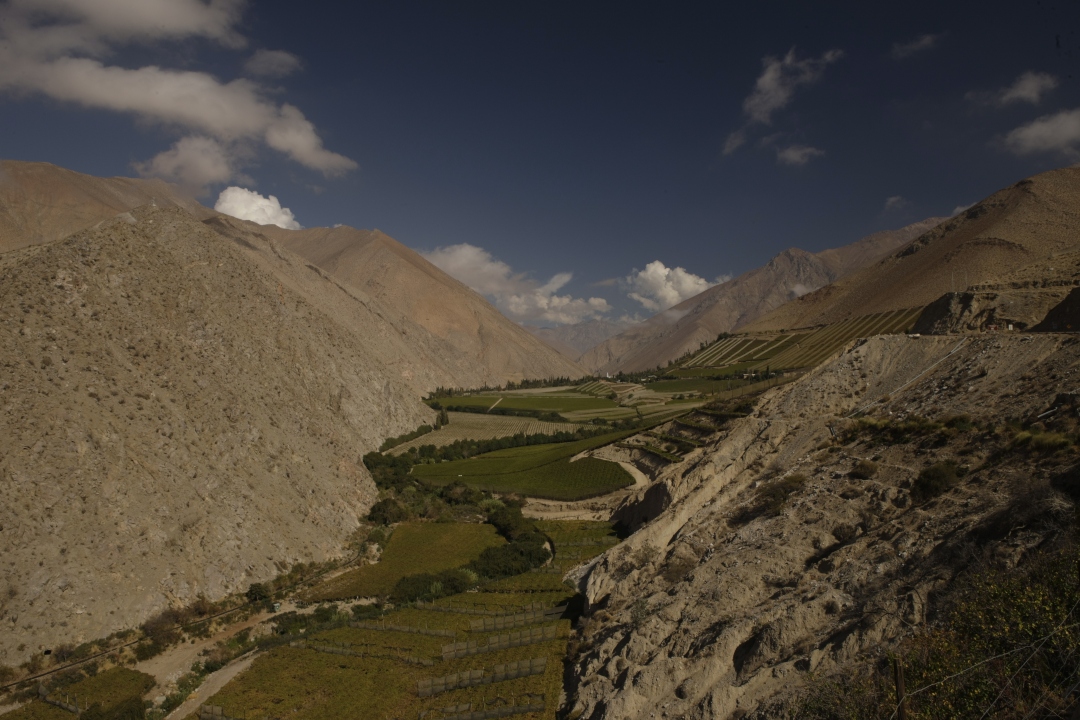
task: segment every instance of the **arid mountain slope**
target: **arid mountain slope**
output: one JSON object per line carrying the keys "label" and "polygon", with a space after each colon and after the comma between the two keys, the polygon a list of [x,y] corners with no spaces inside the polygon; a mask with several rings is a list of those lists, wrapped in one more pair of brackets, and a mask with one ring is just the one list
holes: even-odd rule
{"label": "arid mountain slope", "polygon": [[941,222],[942,218],[931,218],[897,230],[875,233],[849,245],[813,254],[794,248],[782,252],[765,265],[706,291],[623,332],[586,352],[579,361],[589,369],[603,373],[645,370],[662,365],[714,340],[718,334],[739,329],[773,309],[864,267]]}
{"label": "arid mountain slope", "polygon": [[[215,228],[229,227],[233,237],[255,232],[264,246],[273,237],[279,254],[295,251],[333,276],[338,292],[351,292],[378,313],[394,319],[403,335],[420,330],[421,344],[440,346],[432,365],[417,362],[415,367],[431,369],[427,391],[439,385],[466,387],[501,384],[510,379],[584,375],[579,366],[555,352],[504,317],[484,299],[423,259],[420,255],[382,233],[343,227],[294,231],[226,218],[190,199],[177,188],[157,180],[101,178],[80,174],[46,163],[0,162],[0,252],[59,239],[133,208],[153,203],[163,207],[182,207],[199,220],[217,218]],[[351,291],[342,291],[342,284],[352,286]]]}
{"label": "arid mountain slope", "polygon": [[[1076,463],[1076,451],[1057,452],[1026,447],[1003,427],[1005,418],[1044,419],[1046,432],[1074,432],[1080,344],[1073,335],[929,337],[882,336],[859,342],[797,381],[768,392],[750,417],[733,421],[702,448],[658,476],[669,502],[653,520],[578,576],[591,607],[578,635],[566,715],[591,718],[773,718],[793,716],[791,704],[809,680],[843,670],[926,622],[931,601],[965,568],[985,556],[1008,568],[1054,533],[1075,511],[1047,480]],[[970,472],[929,501],[913,493],[921,470],[944,460]],[[868,477],[851,474],[856,462],[874,457],[876,468]],[[881,425],[848,419],[857,411],[865,411]],[[640,491],[644,503],[658,495],[656,486]],[[902,424],[916,415],[938,423]]]}
{"label": "arid mountain slope", "polygon": [[[153,611],[204,594],[213,598],[275,575],[288,563],[334,557],[375,498],[375,488],[358,458],[388,436],[398,434],[432,418],[405,372],[414,345],[370,340],[401,333],[355,300],[349,329],[291,285],[289,272],[267,273],[253,253],[274,257],[273,248],[235,245],[178,208],[142,208],[63,240],[0,255],[0,491],[0,553],[5,565],[0,593],[0,664],[13,664],[46,646],[95,638],[142,621]],[[296,270],[318,278],[297,259]]]}
{"label": "arid mountain slope", "polygon": [[484,372],[483,380],[469,385],[459,381],[458,387],[474,387],[486,384],[498,385],[508,380],[565,376],[579,377],[585,374],[579,366],[507,319],[480,295],[437,268],[418,254],[380,231],[358,230],[350,227],[318,228],[295,231],[266,226],[260,230],[284,246],[324,270],[339,282],[357,289],[376,300],[384,307],[392,309],[447,343],[450,350],[467,359]]}
{"label": "arid mountain slope", "polygon": [[948,292],[960,291],[970,286],[997,284],[1032,265],[1047,273],[1040,281],[1054,280],[1054,256],[1076,250],[1080,243],[1075,230],[1080,223],[1080,168],[1070,167],[1039,174],[998,192],[945,223],[924,234],[892,255],[853,275],[780,308],[744,328],[749,331],[769,331],[832,323],[859,315],[928,305]]}
{"label": "arid mountain slope", "polygon": [[575,360],[590,349],[630,327],[632,323],[604,320],[592,320],[569,325],[564,325],[552,328],[544,328],[525,326],[525,329],[563,354]]}
{"label": "arid mountain slope", "polygon": [[75,172],[46,163],[0,160],[0,253],[61,238],[136,207],[154,203],[163,207],[180,206],[201,220],[216,214],[173,186],[159,180],[123,178],[100,178]]}

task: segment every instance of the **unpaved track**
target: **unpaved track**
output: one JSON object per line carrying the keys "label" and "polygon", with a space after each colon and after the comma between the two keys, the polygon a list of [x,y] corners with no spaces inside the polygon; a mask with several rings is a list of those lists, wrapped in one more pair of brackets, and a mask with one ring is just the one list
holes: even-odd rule
{"label": "unpaved track", "polygon": [[207,677],[203,684],[178,707],[166,717],[166,720],[178,720],[195,713],[202,704],[219,691],[230,681],[248,668],[260,653],[250,653]]}

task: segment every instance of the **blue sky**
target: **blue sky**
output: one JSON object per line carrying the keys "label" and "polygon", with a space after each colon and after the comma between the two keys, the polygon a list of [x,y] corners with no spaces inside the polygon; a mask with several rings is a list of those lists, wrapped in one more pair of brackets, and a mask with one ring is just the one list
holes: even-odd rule
{"label": "blue sky", "polygon": [[202,188],[209,206],[228,185],[276,196],[302,226],[345,224],[382,230],[432,257],[496,301],[513,319],[540,324],[651,313],[720,279],[749,270],[789,246],[820,250],[933,215],[946,215],[1030,174],[1076,162],[1080,141],[1080,13],[1074,3],[907,3],[885,10],[867,3],[748,3],[736,10],[727,3],[394,2],[358,4],[181,0],[6,0],[0,6],[0,157],[46,161],[95,175],[160,175]]}

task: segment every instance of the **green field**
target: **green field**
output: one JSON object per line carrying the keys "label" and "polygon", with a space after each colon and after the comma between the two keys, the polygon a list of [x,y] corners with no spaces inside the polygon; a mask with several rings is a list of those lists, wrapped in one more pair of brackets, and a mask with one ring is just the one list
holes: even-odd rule
{"label": "green field", "polygon": [[491,394],[443,398],[438,401],[445,407],[463,406],[468,407],[489,408],[493,407],[515,410],[530,410],[544,412],[566,412],[615,408],[617,404],[611,400],[586,394],[576,394],[560,393],[549,395],[537,395]]}
{"label": "green field", "polygon": [[503,544],[504,540],[497,535],[493,526],[485,524],[408,522],[400,524],[393,532],[378,563],[360,567],[333,578],[311,590],[306,599],[315,601],[357,597],[379,596],[388,594],[402,577],[412,574],[440,571],[459,567],[478,557],[485,548]]}
{"label": "green field", "polygon": [[671,380],[661,380],[649,383],[645,386],[651,391],[666,393],[675,393],[698,392],[707,394],[736,389],[748,382],[741,379],[714,380],[705,378],[687,378]]}
{"label": "green field", "polygon": [[[130,698],[140,698],[156,685],[154,678],[146,674],[122,667],[114,667],[74,684],[60,691],[52,693],[51,697],[61,699],[65,695],[73,698],[77,697],[79,706],[100,704],[105,711]],[[26,705],[5,715],[5,720],[70,720],[73,714],[36,699]]]}
{"label": "green field", "polygon": [[430,484],[445,485],[457,481],[485,490],[502,493],[519,493],[527,496],[561,500],[578,500],[605,494],[634,483],[632,477],[618,464],[587,457],[571,463],[570,458],[584,451],[605,445],[635,434],[639,430],[628,430],[573,442],[529,446],[497,451],[458,461],[413,466],[413,475]]}

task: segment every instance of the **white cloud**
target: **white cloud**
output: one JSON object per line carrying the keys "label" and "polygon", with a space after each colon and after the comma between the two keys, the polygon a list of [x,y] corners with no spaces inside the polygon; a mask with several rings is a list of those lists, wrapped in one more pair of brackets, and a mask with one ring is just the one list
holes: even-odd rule
{"label": "white cloud", "polygon": [[797,145],[792,145],[785,148],[777,148],[777,160],[780,164],[801,166],[807,164],[811,159],[825,155],[824,151],[814,147]]}
{"label": "white cloud", "polygon": [[299,70],[302,64],[299,57],[286,51],[260,49],[254,53],[252,57],[247,60],[244,67],[246,73],[255,76],[279,78],[287,76]]}
{"label": "white cloud", "polygon": [[724,143],[723,152],[724,155],[729,155],[743,145],[746,141],[746,134],[744,130],[736,130],[729,134]]}
{"label": "white cloud", "polygon": [[932,49],[938,44],[943,37],[941,34],[924,34],[905,43],[898,42],[893,44],[891,52],[893,59],[898,60],[905,59],[918,53]]}
{"label": "white cloud", "polygon": [[463,243],[420,253],[430,262],[477,292],[494,300],[496,307],[513,319],[524,322],[544,322],[560,324],[572,324],[591,319],[597,319],[612,309],[604,298],[576,298],[570,295],[557,294],[572,278],[572,273],[558,273],[543,285],[521,273],[515,273],[509,265],[495,258],[483,248]]}
{"label": "white cloud", "polygon": [[899,195],[887,197],[884,206],[884,211],[888,212],[889,211],[902,209],[908,206],[909,202],[903,197]]}
{"label": "white cloud", "polygon": [[954,208],[950,216],[953,217],[960,214],[973,207],[974,203],[967,205],[959,205]]}
{"label": "white cloud", "polygon": [[820,79],[826,67],[842,58],[843,51],[836,49],[827,51],[819,58],[798,59],[793,48],[782,58],[767,56],[763,59],[764,70],[757,80],[753,92],[744,100],[743,107],[744,112],[753,123],[771,124],[773,113],[787,105],[793,97],[795,90],[800,86],[813,84]]}
{"label": "white cloud", "polygon": [[[207,167],[207,138],[218,142],[219,170],[225,166],[235,170],[244,158],[244,144],[259,140],[307,167],[333,176],[357,167],[355,161],[325,149],[312,123],[295,107],[270,100],[267,88],[245,78],[225,82],[203,72],[171,69],[150,65],[134,69],[107,64],[101,59],[122,44],[202,38],[233,48],[241,47],[246,40],[234,29],[246,2],[242,0],[64,0],[14,0],[0,8],[0,91],[39,93],[59,101],[128,114],[181,131],[189,136],[170,151],[140,166],[147,171],[186,183],[194,173],[190,153],[202,142],[203,168]],[[220,172],[206,172],[215,181],[220,181]],[[164,175],[172,167],[178,174]]]}
{"label": "white cloud", "polygon": [[1027,102],[1033,104],[1039,104],[1044,94],[1056,88],[1059,82],[1055,76],[1046,73],[1032,72],[1025,72],[1010,86],[1001,90],[997,99],[998,103],[1003,105],[1018,102]]}
{"label": "white cloud", "polygon": [[137,164],[136,168],[142,175],[169,178],[183,186],[200,193],[210,184],[224,183],[234,178],[237,174],[228,153],[217,140],[203,136],[189,136],[181,139],[169,150],[159,154],[147,162]]}
{"label": "white cloud", "polygon": [[1080,108],[1071,110],[1065,110],[1038,118],[1009,132],[1004,141],[1006,146],[1015,153],[1020,155],[1042,152],[1055,152],[1074,158],[1077,154],[1077,146],[1080,142]]}
{"label": "white cloud", "polygon": [[710,282],[679,267],[669,268],[659,259],[647,264],[643,270],[634,270],[624,281],[628,290],[628,296],[653,312],[664,311],[702,292],[716,284],[726,281],[729,277],[720,278],[715,282]]}
{"label": "white cloud", "polygon": [[1059,79],[1048,73],[1029,71],[1022,74],[1010,85],[992,92],[976,91],[969,92],[965,95],[966,99],[980,103],[1002,107],[1019,102],[1025,102],[1034,105],[1038,105],[1046,94],[1058,87]]}
{"label": "white cloud", "polygon": [[271,224],[287,229],[301,229],[301,225],[296,220],[291,210],[283,207],[275,196],[271,195],[267,197],[243,188],[231,186],[221,192],[214,208],[217,211],[230,216],[266,225]]}

